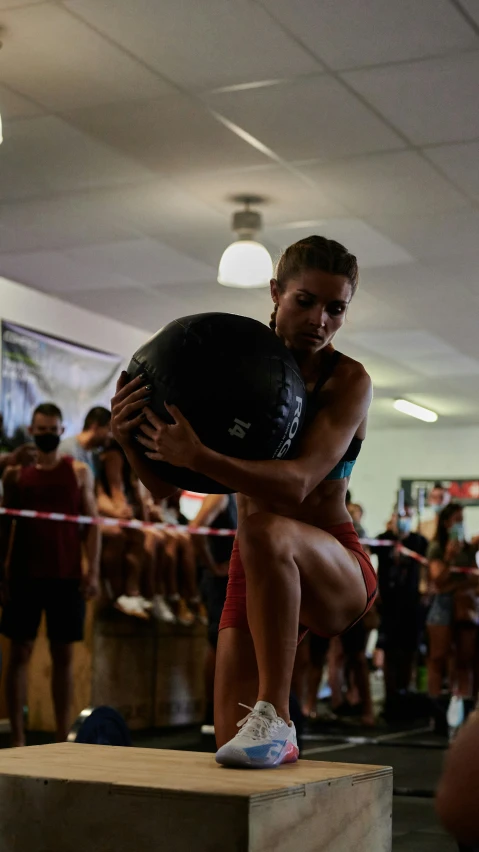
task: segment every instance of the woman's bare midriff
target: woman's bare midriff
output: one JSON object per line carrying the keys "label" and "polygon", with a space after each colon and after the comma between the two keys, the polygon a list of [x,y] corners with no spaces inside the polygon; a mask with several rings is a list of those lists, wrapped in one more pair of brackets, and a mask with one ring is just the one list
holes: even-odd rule
{"label": "woman's bare midriff", "polygon": [[238,522],[240,526],[242,521],[250,515],[259,512],[273,513],[323,529],[352,521],[345,505],[345,499],[349,481],[348,477],[340,480],[323,481],[306,499],[299,507],[271,501],[257,501],[243,495],[238,495]]}

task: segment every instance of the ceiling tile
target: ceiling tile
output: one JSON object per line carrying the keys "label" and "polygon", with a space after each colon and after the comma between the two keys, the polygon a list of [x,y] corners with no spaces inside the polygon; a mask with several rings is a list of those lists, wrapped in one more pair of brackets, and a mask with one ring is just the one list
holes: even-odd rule
{"label": "ceiling tile", "polygon": [[264,9],[250,0],[201,0],[164,0],[160,4],[154,0],[138,0],[133,4],[128,0],[67,0],[65,5],[97,29],[103,32],[171,80],[194,91],[279,77],[283,78],[318,71],[319,63],[278,25],[274,23]]}
{"label": "ceiling tile", "polygon": [[55,111],[78,108],[111,102],[153,98],[170,91],[169,86],[135,60],[107,41],[56,3],[46,2],[2,13],[2,24],[11,37],[6,38],[1,54],[0,71],[2,82],[22,94]]}
{"label": "ceiling tile", "polygon": [[286,160],[318,159],[344,156],[401,147],[403,143],[393,132],[338,81],[325,74],[273,86],[212,94],[206,98],[212,108],[259,140]]}
{"label": "ceiling tile", "polygon": [[[266,324],[269,322],[272,306],[269,288],[250,289],[246,291],[239,288],[232,288],[222,287],[216,281],[208,284],[198,285],[188,285],[161,289],[171,299],[176,298],[181,300],[185,307],[183,313],[193,313],[207,311],[217,311],[253,317]],[[171,320],[175,316],[170,316]]]}
{"label": "ceiling tile", "polygon": [[437,166],[462,190],[479,199],[479,142],[475,141],[452,145],[448,145],[424,149],[424,155]]}
{"label": "ceiling tile", "polygon": [[476,257],[479,262],[478,236],[479,232],[479,212],[469,206],[464,209],[445,211],[435,214],[417,212],[399,216],[378,210],[376,214],[368,213],[368,221],[384,234],[396,241],[416,258],[435,261],[440,258],[453,258]]}
{"label": "ceiling tile", "polygon": [[261,0],[262,4],[315,54],[335,70],[412,59],[454,50],[469,49],[477,45],[475,34],[448,0],[401,0],[364,0],[360,3],[354,0],[296,0]]}
{"label": "ceiling tile", "polygon": [[86,292],[81,289],[65,293],[65,300],[96,313],[121,321],[150,332],[155,332],[172,319],[186,314],[189,312],[176,309],[174,300],[170,300],[162,293],[149,292],[138,288],[132,287],[131,289],[103,290]]}
{"label": "ceiling tile", "polygon": [[134,286],[134,281],[121,275],[106,271],[96,272],[90,267],[70,259],[65,253],[43,251],[24,254],[0,254],[0,275],[22,284],[50,293],[63,294],[71,290],[81,289],[86,292],[107,289],[130,288]]}
{"label": "ceiling tile", "polygon": [[330,239],[334,239],[347,246],[348,250],[357,256],[360,267],[365,268],[406,263],[410,263],[414,260],[402,247],[394,243],[359,219],[334,219],[304,223],[298,226],[289,226],[266,229],[267,235],[283,249],[310,233],[318,233]]}
{"label": "ceiling tile", "polygon": [[479,4],[478,0],[460,0],[460,4],[479,25]]}
{"label": "ceiling tile", "polygon": [[71,249],[65,252],[66,256],[84,268],[96,271],[98,278],[104,273],[122,275],[139,283],[152,286],[168,286],[173,284],[196,283],[215,280],[216,270],[152,239],[144,239]]}
{"label": "ceiling tile", "polygon": [[222,213],[229,223],[232,213],[241,206],[233,201],[234,197],[244,195],[259,196],[265,200],[258,208],[263,216],[265,227],[283,223],[346,215],[346,209],[325,195],[320,186],[316,186],[284,167],[273,165],[270,166],[240,170],[204,172],[198,170],[184,177],[178,176],[177,181],[196,197],[200,198]]}
{"label": "ceiling tile", "polygon": [[33,201],[4,205],[0,205],[0,219],[2,226],[0,233],[0,253],[24,252],[45,249],[59,249],[88,244],[93,244],[130,238],[136,234],[130,231],[115,218],[113,205],[95,193],[90,196],[77,196],[69,198],[58,198],[46,201]]}
{"label": "ceiling tile", "polygon": [[1,152],[0,163],[0,200],[39,196],[45,194],[128,183],[140,184],[151,179],[151,172],[124,156],[75,129],[60,119],[52,116],[44,116],[10,123]]}
{"label": "ceiling tile", "polygon": [[222,253],[232,239],[229,219],[206,205],[183,189],[165,180],[155,180],[137,187],[128,187],[102,194],[101,205],[105,216],[112,218],[127,230],[152,237],[191,257],[196,258],[216,268]]}
{"label": "ceiling tile", "polygon": [[302,166],[300,170],[317,182],[327,194],[358,215],[364,217],[374,215],[379,222],[384,213],[404,214],[433,212],[458,208],[467,204],[466,199],[424,159],[415,152],[405,151],[379,154],[330,164],[313,164]]}
{"label": "ceiling tile", "polygon": [[465,140],[479,137],[479,112],[476,108],[477,96],[477,80],[479,76],[479,51],[471,53],[437,59],[346,73],[344,79],[414,143],[418,145]]}
{"label": "ceiling tile", "polygon": [[[439,356],[437,355],[432,358],[419,358],[414,363],[414,367],[421,375],[435,377],[439,376],[443,377],[461,375],[479,375],[479,361],[454,351],[451,347],[451,350]],[[409,363],[406,359],[405,364]]]}
{"label": "ceiling tile", "polygon": [[15,8],[29,5],[33,5],[36,3],[41,3],[45,0],[0,0],[0,10],[12,9]]}
{"label": "ceiling tile", "polygon": [[75,126],[147,167],[171,177],[179,172],[182,176],[200,169],[209,170],[256,165],[268,162],[266,157],[219,122],[201,105],[178,93],[177,95],[156,100],[132,104],[126,109],[125,104],[115,104],[68,113],[67,118]]}
{"label": "ceiling tile", "polygon": [[11,91],[4,86],[0,85],[0,113],[2,117],[3,125],[3,135],[6,140],[9,135],[9,127],[8,120],[11,119],[29,117],[43,113],[43,108],[35,104],[26,98]]}
{"label": "ceiling tile", "polygon": [[350,336],[351,342],[377,354],[393,360],[401,361],[417,359],[429,356],[439,356],[451,353],[451,348],[439,338],[430,334],[425,330],[404,330],[394,331],[380,331],[364,333],[358,332]]}

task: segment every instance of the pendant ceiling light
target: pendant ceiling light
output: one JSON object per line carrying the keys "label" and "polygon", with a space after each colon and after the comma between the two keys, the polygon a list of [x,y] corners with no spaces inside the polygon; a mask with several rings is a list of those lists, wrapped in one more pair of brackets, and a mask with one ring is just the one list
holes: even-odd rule
{"label": "pendant ceiling light", "polygon": [[260,213],[250,210],[250,205],[261,203],[262,199],[254,197],[241,197],[234,200],[244,205],[244,210],[235,212],[232,223],[232,230],[237,233],[238,239],[225,250],[220,261],[217,281],[224,286],[242,288],[251,288],[268,286],[273,274],[273,265],[271,257],[267,249],[259,242],[255,238],[262,225]]}

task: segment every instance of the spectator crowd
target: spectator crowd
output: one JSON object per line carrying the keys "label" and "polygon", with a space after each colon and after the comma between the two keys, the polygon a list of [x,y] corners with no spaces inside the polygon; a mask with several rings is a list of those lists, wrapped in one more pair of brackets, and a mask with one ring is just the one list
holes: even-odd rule
{"label": "spectator crowd", "polygon": [[[23,711],[26,699],[28,665],[42,615],[45,611],[53,666],[52,689],[59,741],[67,737],[73,687],[72,651],[74,643],[82,640],[86,601],[96,597],[98,607],[113,607],[124,617],[158,621],[190,628],[199,623],[207,628],[208,652],[205,669],[207,722],[211,724],[216,641],[224,599],[233,537],[193,535],[186,531],[180,492],[165,500],[155,500],[134,475],[123,451],[110,434],[110,410],[97,406],[87,413],[81,433],[64,439],[63,415],[57,406],[47,402],[34,410],[28,436],[6,437],[0,414],[0,463],[2,505],[7,508],[104,517],[108,524],[92,525],[5,516],[1,517],[0,555],[2,607],[1,632],[12,640],[6,679],[6,691],[14,745],[24,744]],[[466,539],[462,506],[449,500],[449,493],[438,482],[427,496],[429,516],[419,517],[415,507],[399,502],[370,548],[378,570],[379,594],[373,609],[344,636],[328,640],[309,634],[298,649],[292,689],[304,716],[317,723],[357,718],[366,727],[377,723],[378,707],[371,689],[374,677],[385,685],[381,713],[385,722],[395,722],[417,712],[418,696],[427,694],[439,731],[446,727],[445,705],[451,693],[471,703],[479,684],[477,539]],[[230,495],[211,495],[203,499],[190,525],[236,529],[236,498]],[[348,491],[346,505],[359,537],[366,539],[361,505],[353,501]],[[167,528],[125,526],[125,520],[168,524]]]}

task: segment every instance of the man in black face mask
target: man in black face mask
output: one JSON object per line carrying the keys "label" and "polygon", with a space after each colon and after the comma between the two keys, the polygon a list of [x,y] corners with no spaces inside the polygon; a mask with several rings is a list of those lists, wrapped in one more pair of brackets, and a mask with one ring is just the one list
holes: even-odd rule
{"label": "man in black face mask", "polygon": [[[395,547],[380,546],[371,550],[378,555],[378,577],[380,598],[381,624],[379,630],[379,643],[385,653],[385,666],[386,710],[390,707],[397,694],[408,690],[411,679],[415,657],[418,649],[421,624],[420,599],[420,584],[421,564],[413,558],[402,553]],[[413,531],[413,509],[405,504],[403,515],[394,510],[386,531],[377,538],[398,542],[421,556],[425,556],[428,543],[425,537]]]}
{"label": "man in black face mask", "polygon": [[[43,611],[45,610],[53,665],[52,686],[58,741],[66,740],[69,731],[73,691],[72,667],[74,642],[82,641],[86,599],[95,596],[98,587],[100,532],[98,527],[88,525],[84,536],[80,526],[74,523],[35,519],[4,519],[2,526],[2,538],[0,542],[0,560],[3,570],[4,606],[0,630],[12,640],[6,684],[8,706],[14,747],[24,745],[23,712],[27,697],[27,669]],[[4,475],[4,505],[11,508],[76,515],[96,515],[92,473],[86,464],[60,455],[59,446],[63,429],[61,412],[55,405],[48,403],[37,407],[33,415],[30,431],[38,451],[36,463],[28,467],[8,467]],[[88,573],[82,575],[82,534],[84,539]]]}

